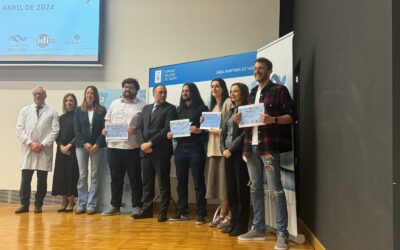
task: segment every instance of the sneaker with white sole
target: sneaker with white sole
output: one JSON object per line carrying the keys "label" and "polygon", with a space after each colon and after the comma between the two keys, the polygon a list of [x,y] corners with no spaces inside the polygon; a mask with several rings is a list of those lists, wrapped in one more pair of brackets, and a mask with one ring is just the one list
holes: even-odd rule
{"label": "sneaker with white sole", "polygon": [[112,208],[105,211],[100,215],[105,216],[119,215],[121,214],[120,209],[117,207],[112,207]]}
{"label": "sneaker with white sole", "polygon": [[139,207],[137,206],[133,208],[131,216],[133,217],[139,215],[143,213],[143,210]]}
{"label": "sneaker with white sole", "polygon": [[169,218],[169,221],[186,221],[190,220],[189,216],[187,215],[183,215],[178,213],[173,216]]}
{"label": "sneaker with white sole", "polygon": [[287,237],[279,236],[278,237],[274,247],[275,250],[284,250],[288,249],[288,247],[289,241]]}
{"label": "sneaker with white sole", "polygon": [[251,230],[244,234],[238,236],[238,240],[245,241],[255,240],[259,240],[260,241],[265,240],[265,232],[252,228]]}

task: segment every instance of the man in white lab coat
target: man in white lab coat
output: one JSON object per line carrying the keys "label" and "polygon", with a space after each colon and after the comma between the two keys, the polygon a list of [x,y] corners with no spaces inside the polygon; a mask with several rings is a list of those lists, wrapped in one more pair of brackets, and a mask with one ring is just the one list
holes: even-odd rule
{"label": "man in white lab coat", "polygon": [[21,164],[20,168],[22,173],[20,192],[21,207],[14,212],[17,214],[29,212],[31,185],[32,176],[35,170],[37,173],[37,189],[35,197],[35,213],[41,213],[42,209],[43,201],[47,192],[47,173],[52,170],[53,144],[58,135],[59,129],[59,124],[58,115],[56,111],[48,106],[45,102],[46,96],[46,90],[41,86],[37,86],[32,91],[34,104],[29,105],[22,108],[19,114],[16,127],[17,131],[17,136],[21,143]]}

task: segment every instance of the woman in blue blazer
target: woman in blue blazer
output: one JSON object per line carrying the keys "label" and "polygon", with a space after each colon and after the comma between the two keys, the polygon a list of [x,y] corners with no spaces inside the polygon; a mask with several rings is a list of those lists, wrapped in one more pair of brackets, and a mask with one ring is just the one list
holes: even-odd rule
{"label": "woman in blue blazer", "polygon": [[[104,127],[104,119],[107,109],[99,104],[99,96],[97,88],[91,85],[86,87],[82,104],[78,107],[75,113],[74,125],[74,129],[76,140],[76,152],[79,168],[79,178],[77,187],[78,191],[78,197],[77,208],[74,214],[82,214],[86,212],[88,215],[97,213],[98,187],[99,178],[98,173],[102,161],[104,160],[106,143],[102,131]],[[88,167],[89,157],[91,162],[91,167],[90,171],[91,177],[90,191],[88,188]]]}

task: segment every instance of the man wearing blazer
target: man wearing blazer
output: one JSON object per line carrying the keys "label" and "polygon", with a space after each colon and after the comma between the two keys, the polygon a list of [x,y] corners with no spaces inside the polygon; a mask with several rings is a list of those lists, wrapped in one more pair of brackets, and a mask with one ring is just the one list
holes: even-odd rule
{"label": "man wearing blazer", "polygon": [[143,211],[141,214],[134,216],[135,219],[150,218],[153,216],[153,201],[155,194],[155,176],[157,175],[160,191],[160,208],[158,220],[160,222],[167,221],[167,213],[170,201],[171,192],[170,189],[170,160],[173,150],[172,141],[166,138],[170,129],[169,122],[177,118],[176,107],[166,101],[167,95],[167,90],[165,85],[160,84],[153,87],[153,91],[154,103],[145,106],[139,119],[137,131],[137,141],[140,146],[142,160],[143,182]]}

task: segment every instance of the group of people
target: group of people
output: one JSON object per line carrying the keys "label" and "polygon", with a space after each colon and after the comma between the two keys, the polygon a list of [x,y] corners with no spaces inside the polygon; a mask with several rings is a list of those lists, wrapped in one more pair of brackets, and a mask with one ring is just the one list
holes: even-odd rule
{"label": "group of people", "polygon": [[[129,78],[122,81],[122,96],[112,102],[108,110],[99,104],[99,93],[95,86],[86,86],[83,103],[78,108],[75,95],[68,92],[63,99],[63,114],[59,117],[55,110],[45,104],[46,90],[40,86],[33,89],[34,104],[23,107],[18,117],[17,134],[21,142],[22,172],[20,193],[21,205],[14,213],[24,213],[29,211],[32,174],[36,170],[38,179],[34,213],[41,213],[47,189],[47,173],[52,170],[52,156],[53,142],[57,142],[57,149],[52,194],[63,196],[62,205],[58,212],[72,212],[76,204],[75,214],[98,214],[97,206],[99,183],[99,166],[107,158],[111,177],[111,208],[102,212],[103,216],[120,214],[125,173],[129,178],[132,195],[133,219],[153,218],[153,203],[155,195],[155,178],[158,182],[160,197],[158,222],[189,220],[188,194],[189,169],[193,178],[196,203],[196,225],[206,224],[207,199],[220,199],[218,214],[210,221],[210,226],[222,228],[223,232],[242,240],[265,240],[265,211],[264,198],[265,192],[271,192],[276,203],[277,242],[274,249],[288,249],[288,212],[280,175],[280,152],[290,150],[292,144],[289,124],[296,120],[294,105],[287,88],[271,82],[272,64],[267,58],[257,58],[254,67],[254,77],[258,84],[251,91],[244,83],[233,83],[228,92],[225,81],[219,77],[211,81],[211,98],[210,107],[206,106],[196,85],[192,83],[183,84],[178,107],[167,102],[167,87],[161,83],[153,87],[154,103],[147,105],[136,97],[140,87],[137,79]],[[259,120],[265,125],[246,128],[240,128],[241,115],[238,111],[238,106],[263,103],[266,110]],[[176,169],[178,196],[176,214],[168,218],[167,214],[171,197],[170,172],[172,154]],[[106,141],[108,124],[128,124],[128,139],[120,141]],[[202,112],[221,112],[221,129],[201,130],[200,126],[203,121]],[[175,138],[170,129],[170,120],[190,119],[190,136]],[[252,228],[248,231],[251,201],[253,212]],[[90,171],[91,183],[88,189],[89,159],[91,164]],[[208,168],[207,182],[204,168]],[[268,190],[264,190],[264,183],[268,183]],[[174,150],[172,140],[177,142]]]}

